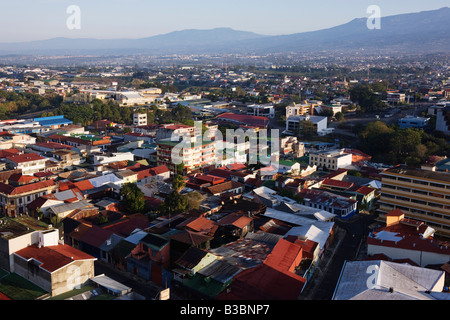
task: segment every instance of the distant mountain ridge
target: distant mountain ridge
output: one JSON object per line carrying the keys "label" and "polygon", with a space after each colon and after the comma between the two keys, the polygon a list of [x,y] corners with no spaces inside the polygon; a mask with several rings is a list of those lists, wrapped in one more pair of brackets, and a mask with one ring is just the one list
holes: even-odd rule
{"label": "distant mountain ridge", "polygon": [[52,54],[153,54],[195,54],[234,53],[254,53],[307,52],[329,50],[381,50],[426,52],[448,52],[450,48],[450,8],[446,7],[441,9],[396,15],[381,18],[381,29],[370,30],[367,26],[367,18],[357,18],[345,24],[322,30],[284,35],[272,36],[262,35],[250,32],[234,30],[230,28],[218,28],[206,30],[189,29],[138,39],[122,39],[56,38],[45,40],[15,43],[0,43],[0,54],[41,54],[45,55]]}

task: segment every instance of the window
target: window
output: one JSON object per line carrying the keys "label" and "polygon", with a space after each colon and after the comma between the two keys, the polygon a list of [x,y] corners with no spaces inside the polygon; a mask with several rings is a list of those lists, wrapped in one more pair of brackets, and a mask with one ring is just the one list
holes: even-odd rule
{"label": "window", "polygon": [[441,188],[445,188],[445,185],[444,184],[434,183],[430,183],[430,186],[433,187]]}

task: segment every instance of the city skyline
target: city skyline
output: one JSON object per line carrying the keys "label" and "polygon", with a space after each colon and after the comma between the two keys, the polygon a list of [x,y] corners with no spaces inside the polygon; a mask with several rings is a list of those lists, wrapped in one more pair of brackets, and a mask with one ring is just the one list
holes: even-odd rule
{"label": "city skyline", "polygon": [[[248,0],[243,3],[234,0],[225,2],[208,2],[201,0],[187,3],[177,0],[170,4],[132,0],[126,2],[122,0],[104,1],[88,2],[84,0],[72,1],[38,0],[40,1],[23,1],[19,3],[1,3],[0,10],[8,13],[0,22],[0,28],[7,31],[0,36],[0,42],[15,42],[41,40],[59,37],[80,38],[115,39],[125,38],[134,39],[158,35],[186,29],[211,29],[224,27],[266,35],[279,35],[305,32],[329,28],[346,23],[356,18],[370,17],[367,8],[372,5],[379,6],[382,17],[399,14],[433,10],[448,6],[448,1],[434,0],[425,3],[418,1],[398,1],[394,4],[387,1],[358,1],[350,0],[337,4],[332,1],[323,1],[319,3],[285,0],[275,5],[270,1],[258,1]],[[72,14],[66,10],[75,4],[80,10],[80,28],[69,29],[66,22]]]}

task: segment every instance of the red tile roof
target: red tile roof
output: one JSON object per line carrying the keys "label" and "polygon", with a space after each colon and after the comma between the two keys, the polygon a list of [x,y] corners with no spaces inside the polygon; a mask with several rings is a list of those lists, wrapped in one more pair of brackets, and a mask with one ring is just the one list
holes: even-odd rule
{"label": "red tile roof", "polygon": [[0,150],[0,158],[5,158],[9,156],[16,155],[14,154],[18,154],[21,152],[17,149],[13,148],[14,149],[6,149]]}
{"label": "red tile roof", "polygon": [[41,268],[50,272],[53,272],[75,261],[84,260],[97,259],[90,255],[72,247],[68,245],[47,246],[39,248],[37,245],[31,245],[14,253],[28,260],[30,259],[34,259],[40,262],[40,266]]}
{"label": "red tile roof", "polygon": [[23,154],[15,154],[7,157],[5,158],[16,163],[20,163],[34,161],[40,160],[44,160],[47,159],[43,157],[36,153],[27,153]]}
{"label": "red tile roof", "polygon": [[67,149],[71,150],[72,148],[71,146],[60,143],[49,141],[45,141],[47,142],[37,143],[34,145],[38,146],[43,147],[54,150]]}
{"label": "red tile roof", "polygon": [[82,191],[89,190],[95,188],[90,181],[86,179],[87,180],[78,181],[73,183],[75,187]]}
{"label": "red tile roof", "polygon": [[322,185],[336,187],[343,188],[347,189],[353,186],[353,183],[351,182],[342,181],[338,180],[330,179],[326,179],[321,182]]}
{"label": "red tile roof", "polygon": [[251,218],[238,213],[232,213],[225,216],[218,221],[219,226],[220,225],[232,225],[242,229],[253,221],[253,219]]}
{"label": "red tile roof", "polygon": [[162,166],[158,166],[156,167],[150,168],[150,172],[154,174],[155,175],[156,175],[169,172],[169,170],[167,166],[165,165],[160,165]]}
{"label": "red tile roof", "polygon": [[56,184],[55,182],[52,178],[51,180],[47,180],[38,182],[15,187],[11,185],[0,183],[0,193],[2,193],[10,195],[16,195],[29,192],[35,191],[46,188],[57,185]]}

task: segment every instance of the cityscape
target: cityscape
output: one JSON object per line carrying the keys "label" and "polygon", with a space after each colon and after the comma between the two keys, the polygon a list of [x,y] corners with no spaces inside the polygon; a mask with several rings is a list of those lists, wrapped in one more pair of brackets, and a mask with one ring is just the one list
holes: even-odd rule
{"label": "cityscape", "polygon": [[[279,37],[221,28],[199,31],[188,30],[139,40],[99,40],[59,38],[18,42],[0,41],[0,300],[98,301],[137,300],[156,304],[163,299],[175,302],[174,315],[211,317],[220,315],[275,316],[274,301],[302,303],[322,301],[450,300],[450,60],[449,31],[450,8],[386,17],[371,16],[323,31]],[[388,31],[366,48],[358,32],[344,33],[360,24],[367,31],[406,24],[411,17],[423,17],[424,34],[442,24],[431,39],[424,39],[416,27],[409,33]]]}

